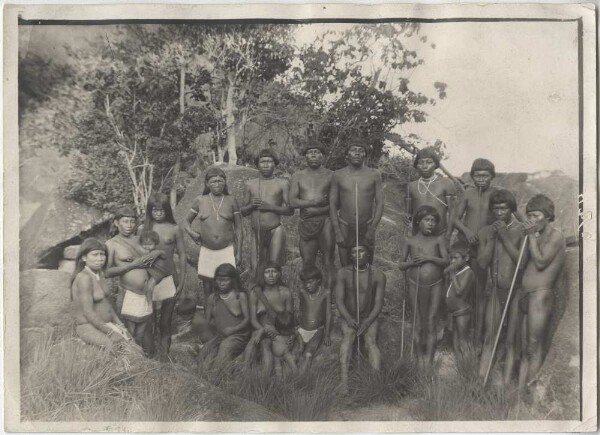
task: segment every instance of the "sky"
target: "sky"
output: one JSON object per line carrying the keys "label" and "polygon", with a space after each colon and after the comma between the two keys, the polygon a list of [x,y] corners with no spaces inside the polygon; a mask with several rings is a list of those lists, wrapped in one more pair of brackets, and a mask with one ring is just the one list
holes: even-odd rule
{"label": "sky", "polygon": [[[462,23],[425,23],[421,25],[420,36],[427,35],[427,44],[420,44],[416,37],[406,40],[408,46],[414,45],[425,63],[409,73],[410,87],[434,98],[436,94],[432,84],[437,80],[447,84],[447,98],[425,108],[430,117],[427,122],[419,124],[404,124],[396,130],[402,134],[414,133],[433,143],[437,138],[446,143],[449,157],[445,164],[453,174],[468,172],[474,158],[484,157],[494,161],[498,172],[533,172],[558,169],[575,178],[578,172],[577,30],[575,23],[510,22]],[[27,26],[27,31],[21,32],[21,49],[31,44],[51,55],[64,58],[64,52],[60,47],[65,41],[76,46],[105,33],[98,27],[93,28],[58,26]],[[297,34],[297,42],[307,42],[328,28],[349,26],[343,25],[320,24],[305,26]]]}

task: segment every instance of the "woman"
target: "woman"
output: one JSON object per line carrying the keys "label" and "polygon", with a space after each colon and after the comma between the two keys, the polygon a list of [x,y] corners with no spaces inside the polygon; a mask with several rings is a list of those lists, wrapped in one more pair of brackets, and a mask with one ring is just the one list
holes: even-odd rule
{"label": "woman", "polygon": [[230,264],[221,264],[215,271],[215,278],[216,292],[207,299],[205,318],[197,312],[192,323],[192,328],[204,339],[205,343],[200,354],[199,362],[204,362],[204,368],[208,368],[211,363],[209,356],[215,353],[214,368],[222,368],[237,356],[243,352],[250,337],[250,321],[247,295],[243,292],[238,273],[234,266]]}
{"label": "woman", "polygon": [[[182,289],[185,280],[186,264],[186,255],[182,230],[176,223],[174,219],[168,196],[161,193],[155,193],[150,196],[147,203],[145,221],[143,227],[144,231],[155,231],[159,236],[159,243],[156,249],[163,251],[165,255],[164,259],[165,277],[154,287],[152,298],[155,306],[153,323],[158,326],[159,336],[159,358],[165,359],[170,350],[172,330],[172,317],[176,300]],[[146,338],[147,345],[153,354],[154,342],[154,328],[148,328]],[[179,262],[179,275],[175,266],[174,255],[176,250]],[[160,319],[157,317],[160,310]]]}
{"label": "woman", "polygon": [[[212,282],[215,270],[219,265],[227,263],[240,267],[243,237],[241,216],[239,206],[235,197],[229,195],[226,183],[226,175],[220,168],[212,167],[205,172],[205,187],[202,195],[195,200],[187,216],[184,226],[185,230],[195,242],[200,245],[200,250],[198,264],[198,275],[203,284],[205,303],[212,291]],[[199,232],[195,231],[191,225],[196,218],[200,219]]]}
{"label": "woman", "polygon": [[89,238],[84,240],[76,257],[76,267],[71,279],[71,300],[73,301],[77,334],[85,343],[110,348],[113,344],[132,339],[125,327],[116,314],[107,298],[108,292],[103,270],[105,266],[107,257],[107,247],[95,238]]}
{"label": "woman", "polygon": [[260,343],[265,372],[270,374],[273,364],[273,354],[276,358],[276,374],[281,377],[281,366],[280,361],[282,357],[295,372],[296,365],[289,349],[289,344],[293,340],[295,332],[294,327],[292,294],[289,289],[281,283],[281,267],[276,263],[270,261],[265,264],[261,282],[251,290],[249,299],[250,321],[255,330],[246,349],[245,356],[246,364],[254,360],[255,347]]}

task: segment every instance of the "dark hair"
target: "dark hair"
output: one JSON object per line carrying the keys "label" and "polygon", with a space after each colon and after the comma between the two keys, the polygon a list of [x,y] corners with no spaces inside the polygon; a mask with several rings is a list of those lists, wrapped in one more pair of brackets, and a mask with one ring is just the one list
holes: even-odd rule
{"label": "dark hair", "polygon": [[123,217],[130,217],[138,219],[137,218],[137,212],[134,206],[132,205],[126,205],[117,209],[114,215],[113,221],[114,220],[118,220],[122,218]]}
{"label": "dark hair", "polygon": [[490,196],[489,203],[489,210],[492,211],[493,205],[497,204],[506,203],[511,211],[512,212],[516,212],[517,208],[516,200],[513,194],[509,191],[505,189],[499,189],[492,192]]}
{"label": "dark hair", "polygon": [[441,218],[438,212],[434,207],[428,205],[424,205],[419,207],[415,213],[413,219],[413,235],[418,233],[419,225],[421,220],[425,217],[429,215],[433,216],[436,221],[436,225],[440,223]]}
{"label": "dark hair", "polygon": [[234,283],[234,289],[236,292],[243,291],[241,280],[239,273],[233,265],[229,263],[223,263],[216,268],[214,274],[215,280],[219,276],[224,276],[228,277],[232,279]]}
{"label": "dark hair", "polygon": [[345,150],[345,154],[347,154],[349,150],[352,146],[362,147],[364,150],[366,155],[368,156],[369,154],[370,148],[367,141],[368,140],[361,136],[353,136],[348,139],[348,143]]}
{"label": "dark hair", "polygon": [[159,235],[155,231],[149,230],[144,230],[140,233],[139,238],[140,245],[148,242],[152,242],[156,245],[160,244],[160,239]]}
{"label": "dark hair", "polygon": [[553,202],[550,198],[545,195],[541,194],[537,194],[529,200],[526,206],[526,212],[536,211],[540,211],[545,215],[549,222],[553,222],[555,218],[555,207]]}
{"label": "dark hair", "polygon": [[366,249],[367,253],[367,258],[370,265],[373,261],[373,248],[372,243],[371,243],[367,240],[364,238],[359,237],[359,239],[358,243],[354,243],[353,245],[348,246],[347,251],[347,258],[349,262],[352,262],[351,257],[352,253],[352,249],[361,246]]}
{"label": "dark hair", "polygon": [[[104,251],[105,255],[108,255],[106,245],[95,238],[86,238],[80,246],[75,259],[75,269],[71,276],[70,283],[72,287],[73,283],[79,273],[84,269],[85,263],[82,258],[89,253],[96,250],[100,250]],[[71,287],[71,301],[73,298],[72,288]],[[104,266],[106,268],[106,262]]]}
{"label": "dark hair", "polygon": [[319,142],[315,140],[309,141],[302,150],[301,155],[305,156],[309,150],[318,149],[324,156],[325,152],[323,145]]}
{"label": "dark hair", "polygon": [[227,179],[225,172],[221,169],[216,167],[211,167],[206,170],[204,180],[204,186],[203,195],[207,195],[210,193],[210,189],[208,185],[208,181],[215,176],[219,176],[223,178],[225,182],[225,185],[223,190],[223,194],[229,195],[228,188],[226,183]]}
{"label": "dark hair", "polygon": [[495,175],[495,168],[494,164],[490,161],[486,159],[482,158],[476,158],[473,162],[470,173],[470,176],[473,177],[475,171],[486,171],[490,172],[493,179]]}
{"label": "dark hair", "polygon": [[265,157],[269,157],[272,158],[276,166],[279,165],[279,160],[275,153],[270,149],[269,148],[265,148],[264,150],[263,148],[255,158],[254,162],[256,167],[258,167],[260,159]]}
{"label": "dark hair", "polygon": [[264,271],[265,273],[266,269],[273,268],[279,271],[280,273],[279,280],[277,284],[282,285],[281,266],[277,263],[273,261],[269,260],[264,264],[262,268],[262,272],[258,280],[258,285],[260,288],[264,288],[265,284],[264,275]]}
{"label": "dark hair", "polygon": [[174,218],[172,209],[170,204],[169,197],[165,194],[157,192],[151,195],[148,199],[146,207],[146,214],[144,224],[144,230],[152,230],[153,225],[154,221],[152,217],[152,208],[156,206],[160,206],[164,210],[165,214],[165,221],[176,225]]}
{"label": "dark hair", "polygon": [[440,159],[436,151],[431,147],[428,147],[421,149],[417,152],[413,163],[413,168],[417,168],[418,163],[419,159],[428,158],[429,158],[433,159],[435,164],[436,168],[439,168],[440,163]]}
{"label": "dark hair", "polygon": [[449,250],[450,253],[459,253],[465,259],[468,255],[470,258],[470,254],[471,250],[470,245],[465,241],[459,240],[452,244]]}
{"label": "dark hair", "polygon": [[316,267],[312,266],[308,266],[305,268],[303,268],[300,274],[300,280],[303,281],[307,281],[311,279],[315,279],[322,280],[322,273],[320,269]]}

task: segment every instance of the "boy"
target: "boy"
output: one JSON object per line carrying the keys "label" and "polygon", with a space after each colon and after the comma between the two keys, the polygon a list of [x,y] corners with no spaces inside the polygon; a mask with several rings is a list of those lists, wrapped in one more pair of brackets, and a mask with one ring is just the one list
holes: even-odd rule
{"label": "boy", "polygon": [[[144,287],[144,292],[148,303],[152,303],[152,296],[155,286],[161,282],[161,280],[170,274],[165,259],[165,255],[163,251],[157,251],[157,255],[156,260],[152,263],[151,267],[145,268],[149,276]],[[143,231],[139,237],[140,246],[148,253],[154,252],[160,241],[158,234],[154,231]]]}
{"label": "boy", "polygon": [[369,246],[363,241],[359,241],[357,245],[351,249],[350,254],[351,265],[340,268],[337,273],[336,282],[336,304],[342,318],[341,325],[343,336],[340,348],[341,384],[343,390],[347,391],[348,374],[350,357],[353,343],[362,336],[364,336],[364,344],[367,351],[370,365],[375,370],[380,370],[381,356],[377,345],[378,321],[383,305],[386,282],[386,278],[383,272],[371,265],[372,252]]}
{"label": "boy", "polygon": [[[517,209],[516,199],[512,193],[504,189],[498,189],[491,193],[489,201],[489,209],[494,217],[494,222],[490,225],[483,227],[479,234],[479,242],[477,262],[482,270],[489,270],[491,275],[491,288],[486,293],[486,306],[483,319],[485,335],[479,373],[483,378],[489,365],[494,341],[498,331],[502,326],[500,322],[505,306],[508,302],[508,295],[516,269],[521,245],[524,237],[522,225],[513,216]],[[507,337],[507,369],[512,372],[514,365],[514,348],[516,327],[509,328],[511,337]],[[516,279],[512,294],[517,294],[520,284],[520,279]],[[523,260],[520,267],[524,266]],[[513,302],[518,298],[512,298]]]}
{"label": "boy", "polygon": [[300,277],[303,284],[300,290],[300,321],[297,330],[298,340],[302,350],[302,358],[300,362],[300,373],[303,374],[307,370],[311,363],[312,356],[316,353],[322,343],[326,346],[330,346],[331,342],[330,336],[331,316],[331,290],[321,288],[322,278],[322,274],[320,270],[313,265],[302,270]]}
{"label": "boy", "polygon": [[424,205],[419,208],[413,217],[413,237],[407,239],[402,249],[401,256],[400,270],[407,271],[409,284],[408,290],[415,317],[413,335],[416,335],[417,354],[421,356],[423,344],[426,343],[425,360],[428,365],[433,363],[437,340],[437,320],[441,299],[443,283],[443,270],[448,264],[448,254],[445,236],[435,236],[435,230],[440,221],[440,217],[436,209],[430,206]]}
{"label": "boy", "polygon": [[468,263],[470,258],[469,253],[470,249],[468,244],[464,242],[458,241],[450,247],[450,258],[451,264],[444,270],[444,274],[447,280],[450,284],[446,293],[446,306],[448,310],[448,322],[450,330],[453,334],[453,346],[455,354],[457,357],[468,349],[468,332],[473,311],[470,302],[475,282],[475,277],[473,272]]}
{"label": "boy", "polygon": [[522,283],[523,289],[520,299],[520,307],[525,315],[522,324],[522,337],[526,337],[525,352],[521,360],[519,378],[519,386],[521,390],[534,380],[543,362],[543,346],[547,341],[550,329],[549,325],[554,303],[554,295],[559,275],[563,267],[566,256],[565,240],[561,233],[548,224],[554,221],[554,203],[545,195],[539,194],[530,199],[526,207],[526,213],[529,220],[522,225],[528,237],[527,251],[529,255],[529,260],[524,272]]}
{"label": "boy", "polygon": [[358,222],[358,237],[364,239],[370,246],[374,246],[375,232],[383,215],[384,197],[381,176],[378,170],[365,166],[365,162],[368,150],[365,139],[358,138],[351,141],[346,151],[348,166],[334,172],[331,182],[329,197],[329,211],[334,230],[341,266],[349,265],[348,251],[356,245],[357,220]]}
{"label": "boy", "polygon": [[440,221],[435,232],[436,235],[445,234],[449,240],[451,234],[447,230],[447,222],[452,210],[453,202],[456,196],[456,189],[454,183],[449,179],[438,175],[434,172],[439,168],[439,157],[432,147],[428,147],[422,149],[417,152],[413,165],[417,170],[420,176],[418,180],[410,182],[408,187],[407,216],[405,220],[406,225],[410,225],[410,218],[413,214],[413,210],[418,210],[422,205],[427,205],[436,209],[440,217]]}
{"label": "boy", "polygon": [[493,222],[493,215],[490,210],[489,205],[490,196],[496,188],[490,186],[495,174],[495,167],[488,159],[479,158],[474,160],[470,174],[476,187],[466,190],[456,208],[453,216],[452,223],[458,230],[458,240],[467,241],[471,247],[471,267],[475,274],[476,279],[475,290],[475,344],[480,352],[482,343],[485,307],[485,288],[487,280],[487,271],[479,267],[477,261],[478,234],[481,228]]}
{"label": "boy", "polygon": [[275,154],[269,149],[263,149],[255,159],[255,163],[260,173],[258,178],[247,181],[245,185],[244,200],[244,205],[241,209],[242,216],[251,216],[251,225],[253,234],[251,247],[252,253],[250,258],[252,268],[256,274],[256,280],[260,279],[260,272],[264,263],[268,260],[280,264],[284,264],[284,260],[286,236],[285,231],[281,223],[281,216],[291,216],[294,211],[289,205],[288,193],[290,188],[287,180],[276,178],[273,173],[279,161]]}

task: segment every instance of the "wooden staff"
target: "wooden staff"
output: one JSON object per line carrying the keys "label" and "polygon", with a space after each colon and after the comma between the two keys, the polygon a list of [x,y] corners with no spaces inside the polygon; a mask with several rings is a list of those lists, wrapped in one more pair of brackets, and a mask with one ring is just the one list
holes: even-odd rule
{"label": "wooden staff", "polygon": [[413,316],[412,336],[411,343],[411,357],[413,356],[413,352],[415,337],[416,322],[418,306],[418,299],[420,283],[420,266],[418,266],[417,271],[416,285],[415,296],[415,304]]}
{"label": "wooden staff", "polygon": [[[401,340],[401,350],[400,357],[403,358],[404,343],[405,313],[405,308],[406,298],[408,290],[408,286],[407,271],[404,271],[404,290],[402,308]],[[410,214],[409,211],[411,208],[410,187],[411,175],[411,164],[409,160],[408,169],[408,177],[406,185],[406,195],[405,200],[406,208],[406,212]],[[409,226],[407,225],[404,230],[405,236],[405,243],[408,238],[409,234]]]}
{"label": "wooden staff", "polygon": [[[479,319],[479,307],[480,297],[479,293],[480,291],[479,284],[480,278],[480,274],[476,272],[475,276],[476,280],[475,303],[475,329],[474,334],[476,341],[478,337],[479,323],[482,319]],[[478,187],[478,193],[477,216],[477,221],[475,235],[479,232],[481,217],[481,187]],[[480,268],[477,264],[478,272]],[[480,345],[476,342],[476,346]],[[477,260],[475,257],[475,263]]]}
{"label": "wooden staff", "polygon": [[[257,269],[255,272],[255,277],[258,285],[261,269],[261,256],[262,252],[261,227],[261,213],[260,209],[257,209],[258,214],[257,231],[258,229],[257,238]],[[260,200],[262,195],[261,186],[262,175],[259,168],[258,189],[258,194]]]}
{"label": "wooden staff", "polygon": [[[512,294],[523,256],[524,252],[528,239],[528,235],[525,235],[520,251],[518,260],[512,280],[511,285],[507,299],[506,305],[505,305],[501,319],[500,326],[504,322],[510,303]],[[497,347],[501,331],[501,328],[498,328],[496,335],[495,340],[490,358],[483,385],[485,387],[487,383],[493,362],[494,355]]]}
{"label": "wooden staff", "polygon": [[[355,183],[355,223],[356,227],[355,231],[356,241],[356,290],[357,314],[356,315],[357,323],[360,330],[360,310],[359,287],[360,286],[359,279],[358,249],[359,244],[358,209],[358,185],[359,184]],[[357,336],[356,342],[357,344],[357,365],[360,365],[360,336]],[[369,289],[366,290],[369,291]]]}

